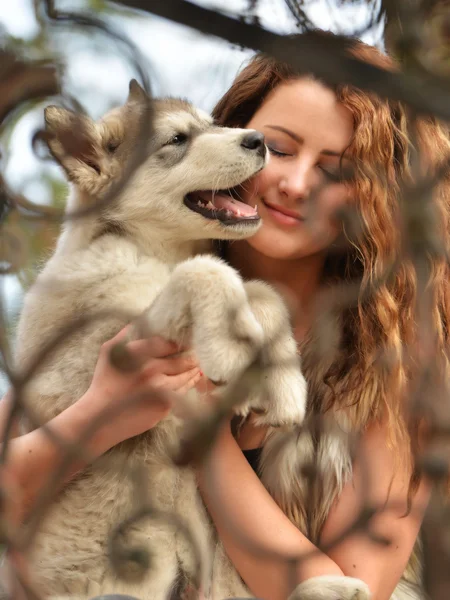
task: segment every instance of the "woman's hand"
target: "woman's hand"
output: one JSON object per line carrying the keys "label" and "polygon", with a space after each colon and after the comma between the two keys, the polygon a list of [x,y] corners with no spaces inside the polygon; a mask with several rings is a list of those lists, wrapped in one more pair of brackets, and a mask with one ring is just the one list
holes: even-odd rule
{"label": "woman's hand", "polygon": [[[133,371],[121,371],[111,364],[110,354],[115,345],[124,341],[128,330],[127,326],[113,338],[102,345],[91,384],[87,392],[77,403],[85,404],[93,418],[106,410],[118,407],[115,415],[106,423],[109,439],[108,445],[113,445],[150,429],[169,413],[176,398],[195,386],[203,378],[197,362],[192,356],[179,354],[182,349],[174,343],[157,336],[146,339],[127,342],[125,346],[129,356],[141,367]],[[127,399],[132,400],[127,406]]]}

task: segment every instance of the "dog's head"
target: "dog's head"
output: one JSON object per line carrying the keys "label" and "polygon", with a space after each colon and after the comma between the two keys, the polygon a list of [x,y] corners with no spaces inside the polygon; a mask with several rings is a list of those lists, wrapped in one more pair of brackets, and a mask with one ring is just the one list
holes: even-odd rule
{"label": "dog's head", "polygon": [[[102,216],[127,228],[157,227],[168,232],[176,230],[177,239],[236,239],[252,235],[260,227],[260,219],[255,209],[239,201],[237,187],[263,168],[268,157],[263,135],[253,130],[217,127],[207,114],[181,99],[165,99],[152,101],[152,134],[145,144],[147,157],[131,177],[115,202],[102,208]],[[148,99],[144,90],[133,80],[130,84],[130,91],[126,104],[113,110],[98,122],[65,109],[52,106],[45,110],[46,129],[49,135],[49,147],[53,155],[65,170],[70,181],[76,186],[78,202],[84,203],[102,199],[113,184],[119,180],[129,165],[142,128],[142,116],[147,115]]]}

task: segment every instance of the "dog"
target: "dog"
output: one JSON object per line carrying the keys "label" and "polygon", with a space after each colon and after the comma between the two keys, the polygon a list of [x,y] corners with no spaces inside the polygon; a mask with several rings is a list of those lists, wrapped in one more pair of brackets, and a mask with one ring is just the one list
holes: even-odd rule
{"label": "dog", "polygon": [[[273,288],[259,281],[243,282],[236,271],[211,254],[211,239],[237,240],[253,235],[262,224],[255,210],[239,201],[233,190],[263,168],[268,158],[262,135],[254,130],[217,128],[209,116],[181,99],[153,100],[153,125],[144,160],[113,200],[94,210],[128,168],[143,120],[148,117],[149,100],[144,90],[133,79],[127,101],[97,122],[57,107],[47,107],[45,117],[49,148],[73,185],[67,201],[67,211],[86,209],[84,217],[65,221],[55,251],[26,296],[18,327],[16,362],[24,371],[62,326],[80,315],[94,319],[61,340],[28,384],[23,398],[44,423],[75,402],[88,389],[101,345],[130,321],[137,323],[135,333],[158,334],[178,342],[190,341],[207,378],[230,386],[258,354],[268,368],[261,385],[235,410],[244,416],[251,410],[258,411],[258,423],[274,427],[300,424],[305,416],[306,388],[286,306]],[[88,598],[109,593],[123,593],[147,600],[177,598],[198,579],[192,543],[172,525],[170,515],[186,523],[201,555],[200,584],[205,597],[251,596],[217,539],[199,494],[192,468],[176,468],[169,456],[179,448],[184,421],[172,414],[147,433],[119,445],[80,474],[58,495],[33,543],[29,558],[39,589],[44,596]],[[139,467],[145,475],[146,492],[154,511],[168,519],[142,519],[128,527],[120,542],[127,548],[149,547],[153,551],[151,569],[138,570],[135,560],[119,562],[120,577],[111,564],[108,540],[115,527],[137,509],[130,473]],[[370,598],[367,586],[359,580],[345,577],[318,577],[301,584],[291,598],[330,598],[332,593],[345,600]],[[81,126],[84,135],[71,144]]]}
{"label": "dog", "polygon": [[[260,421],[280,426],[300,423],[305,415],[306,389],[286,308],[275,290],[260,282],[244,283],[236,271],[211,253],[211,239],[242,239],[255,233],[261,224],[256,210],[239,201],[231,190],[263,169],[268,157],[262,134],[253,130],[218,128],[209,116],[181,99],[152,100],[152,133],[146,147],[147,155],[114,200],[95,209],[126,171],[150,104],[145,91],[133,79],[125,105],[114,109],[98,122],[52,105],[44,111],[49,150],[64,170],[72,185],[66,211],[87,210],[83,217],[65,220],[55,251],[26,295],[17,330],[16,363],[23,373],[62,326],[83,315],[89,322],[63,339],[26,386],[23,399],[45,423],[81,397],[89,386],[101,345],[134,318],[146,335],[158,334],[180,343],[189,340],[200,362],[201,369],[209,379],[230,385],[261,351],[271,366],[261,394],[251,396],[238,410],[258,409]],[[164,600],[180,585],[180,572],[187,582],[195,578],[192,546],[168,523],[148,519],[130,528],[125,537],[132,546],[143,545],[155,549],[152,566],[137,582],[132,566],[120,579],[109,562],[108,537],[116,525],[131,515],[135,506],[133,483],[128,475],[134,467],[144,468],[149,497],[156,510],[185,518],[207,562],[213,540],[212,528],[197,491],[193,470],[176,468],[168,456],[180,443],[183,421],[172,414],[146,434],[120,444],[77,477],[57,496],[30,550],[30,563],[42,595],[87,598],[106,593],[125,593],[149,600]],[[68,143],[83,129],[78,145]]]}

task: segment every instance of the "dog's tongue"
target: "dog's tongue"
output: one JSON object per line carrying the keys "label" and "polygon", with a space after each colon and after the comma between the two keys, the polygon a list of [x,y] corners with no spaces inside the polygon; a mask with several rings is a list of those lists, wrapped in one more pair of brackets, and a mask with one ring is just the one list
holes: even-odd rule
{"label": "dog's tongue", "polygon": [[[248,217],[257,216],[257,210],[254,208],[244,203],[237,200],[226,194],[222,193],[218,193],[210,195],[210,200],[216,209],[229,211],[235,215],[239,217],[240,216]],[[202,198],[206,199],[206,195],[202,193]]]}

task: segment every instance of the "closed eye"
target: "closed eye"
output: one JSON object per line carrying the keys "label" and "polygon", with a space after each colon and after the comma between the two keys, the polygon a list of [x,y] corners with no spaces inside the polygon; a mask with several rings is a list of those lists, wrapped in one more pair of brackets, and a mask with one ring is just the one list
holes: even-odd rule
{"label": "closed eye", "polygon": [[281,151],[275,149],[275,148],[268,146],[267,147],[270,153],[271,154],[278,157],[286,157],[291,156],[290,154],[281,152]]}
{"label": "closed eye", "polygon": [[340,170],[336,171],[332,170],[328,170],[322,166],[318,165],[319,169],[320,169],[327,180],[334,183],[337,183],[342,181],[342,177],[341,172]]}
{"label": "closed eye", "polygon": [[352,165],[344,165],[340,166],[337,170],[333,169],[329,170],[320,165],[317,165],[322,172],[327,180],[334,183],[349,183],[353,181],[355,176],[354,171]]}

